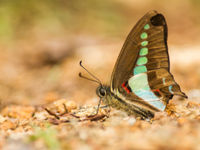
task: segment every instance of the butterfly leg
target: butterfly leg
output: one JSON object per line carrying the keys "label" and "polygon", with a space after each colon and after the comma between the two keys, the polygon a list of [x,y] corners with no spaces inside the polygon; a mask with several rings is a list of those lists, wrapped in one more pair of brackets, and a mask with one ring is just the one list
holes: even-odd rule
{"label": "butterfly leg", "polygon": [[100,98],[97,108],[97,110],[94,116],[98,114],[101,103],[102,99]]}

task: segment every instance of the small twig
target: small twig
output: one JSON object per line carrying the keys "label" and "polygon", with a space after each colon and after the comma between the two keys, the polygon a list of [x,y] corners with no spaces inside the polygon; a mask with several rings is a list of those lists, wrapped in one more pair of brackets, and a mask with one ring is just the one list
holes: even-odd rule
{"label": "small twig", "polygon": [[80,118],[80,116],[76,116],[76,115],[71,113],[70,115],[76,118]]}
{"label": "small twig", "polygon": [[69,112],[65,104],[63,104],[64,109],[65,111],[64,112],[59,115],[62,116],[68,113],[69,113]]}
{"label": "small twig", "polygon": [[102,119],[108,116],[104,114],[101,115],[91,115],[86,118],[87,119],[81,120],[83,121],[87,121],[88,120],[93,121],[97,121]]}
{"label": "small twig", "polygon": [[54,116],[56,119],[60,119],[60,117],[46,108],[44,108],[49,114],[50,115]]}
{"label": "small twig", "polygon": [[65,113],[69,113],[69,112],[65,104],[63,102],[64,110],[65,108]]}

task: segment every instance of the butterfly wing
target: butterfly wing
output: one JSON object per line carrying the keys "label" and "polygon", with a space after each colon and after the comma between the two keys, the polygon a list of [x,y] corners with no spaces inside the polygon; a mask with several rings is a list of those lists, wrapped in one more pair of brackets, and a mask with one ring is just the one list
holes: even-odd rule
{"label": "butterfly wing", "polygon": [[160,110],[164,110],[167,102],[175,95],[180,95],[186,98],[186,96],[180,89],[179,85],[175,81],[170,71],[169,64],[169,59],[167,43],[167,25],[164,16],[160,14],[155,11],[150,11],[145,15],[141,18],[131,31],[128,36],[123,46],[114,68],[111,79],[111,92],[115,93],[118,96],[124,97],[127,100],[131,101],[135,101],[141,104],[151,106],[156,109]]}

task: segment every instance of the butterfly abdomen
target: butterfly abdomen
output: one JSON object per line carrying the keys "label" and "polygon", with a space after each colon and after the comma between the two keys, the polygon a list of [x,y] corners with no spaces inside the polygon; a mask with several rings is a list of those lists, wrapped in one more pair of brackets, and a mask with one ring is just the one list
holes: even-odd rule
{"label": "butterfly abdomen", "polygon": [[111,92],[106,96],[106,98],[104,100],[105,103],[110,106],[116,109],[124,111],[129,115],[133,115],[133,116],[142,118],[143,119],[147,118],[151,118],[153,117],[155,112],[156,112],[156,110],[146,109],[144,109],[139,105],[134,104],[130,103],[126,100],[124,100],[118,96]]}

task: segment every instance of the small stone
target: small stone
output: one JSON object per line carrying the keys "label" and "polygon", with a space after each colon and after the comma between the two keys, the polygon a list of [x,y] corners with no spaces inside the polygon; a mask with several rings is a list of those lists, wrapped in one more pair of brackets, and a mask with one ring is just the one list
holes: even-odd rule
{"label": "small stone", "polygon": [[199,104],[195,102],[189,101],[186,107],[189,108],[200,108],[200,104]]}
{"label": "small stone", "polygon": [[2,123],[7,119],[1,115],[0,116],[0,123]]}
{"label": "small stone", "polygon": [[69,101],[65,99],[61,99],[56,101],[55,101],[47,106],[48,109],[53,112],[56,113],[60,114],[65,113],[71,112],[72,110],[77,108],[77,104],[73,101]]}
{"label": "small stone", "polygon": [[131,125],[131,126],[135,124],[136,120],[135,118],[131,117],[128,121],[129,125]]}
{"label": "small stone", "polygon": [[17,125],[18,124],[11,122],[13,121],[7,120],[2,123],[1,124],[0,129],[3,130],[7,130],[11,129],[12,130],[16,129]]}
{"label": "small stone", "polygon": [[31,106],[25,106],[11,105],[12,106],[8,106],[2,110],[2,113],[1,111],[2,116],[4,116],[12,118],[23,119],[27,119],[31,118],[35,110],[35,108]]}
{"label": "small stone", "polygon": [[182,117],[177,119],[179,125],[183,125],[187,123],[187,120],[184,118]]}

